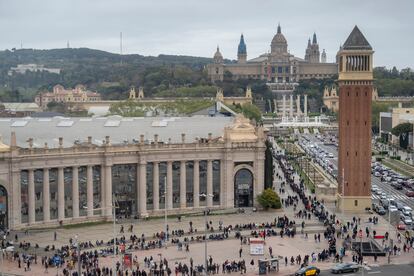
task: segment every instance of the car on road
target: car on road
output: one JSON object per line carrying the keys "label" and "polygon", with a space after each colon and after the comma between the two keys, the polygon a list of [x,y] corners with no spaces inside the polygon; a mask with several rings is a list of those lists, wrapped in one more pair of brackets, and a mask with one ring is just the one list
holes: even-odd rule
{"label": "car on road", "polygon": [[359,270],[359,266],[355,263],[351,262],[352,263],[342,263],[335,266],[331,269],[331,272],[335,274],[347,273],[349,272],[354,273],[358,271]]}
{"label": "car on road", "polygon": [[402,221],[400,221],[397,226],[397,229],[400,230],[406,230],[406,224]]}
{"label": "car on road", "polygon": [[308,267],[304,267],[295,272],[295,276],[310,276],[319,275],[320,273],[320,269],[314,266],[306,266]]}
{"label": "car on road", "polygon": [[411,217],[403,215],[401,215],[400,218],[401,221],[404,222],[405,225],[412,225],[413,221],[412,221]]}
{"label": "car on road", "polygon": [[406,194],[406,196],[410,197],[414,197],[414,191],[408,191],[404,194]]}
{"label": "car on road", "polygon": [[402,211],[402,213],[406,216],[410,216],[411,218],[412,214],[412,208],[408,206],[404,206],[401,211]]}
{"label": "car on road", "polygon": [[397,207],[393,206],[395,205],[390,205],[388,209],[390,213],[391,212],[392,213],[393,212],[397,212],[398,211]]}
{"label": "car on road", "polygon": [[379,205],[375,211],[380,215],[385,215],[386,213],[386,211],[384,207],[380,206]]}

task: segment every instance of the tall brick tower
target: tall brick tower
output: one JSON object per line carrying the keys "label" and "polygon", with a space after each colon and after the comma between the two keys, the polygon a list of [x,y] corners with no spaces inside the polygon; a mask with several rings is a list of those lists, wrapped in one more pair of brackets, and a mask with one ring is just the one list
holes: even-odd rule
{"label": "tall brick tower", "polygon": [[339,88],[339,149],[338,182],[338,206],[341,210],[348,211],[363,211],[367,207],[371,208],[371,105],[373,85],[373,51],[371,46],[356,25],[338,53],[339,63],[339,76],[338,80]]}

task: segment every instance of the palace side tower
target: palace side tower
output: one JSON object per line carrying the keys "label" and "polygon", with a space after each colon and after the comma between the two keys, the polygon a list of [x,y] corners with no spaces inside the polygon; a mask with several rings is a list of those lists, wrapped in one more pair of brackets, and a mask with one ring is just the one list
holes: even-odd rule
{"label": "palace side tower", "polygon": [[344,211],[362,211],[366,208],[371,208],[371,106],[373,86],[373,51],[371,46],[356,25],[339,51],[337,55],[339,66],[339,75],[338,79],[339,91],[339,149],[338,172],[338,207]]}

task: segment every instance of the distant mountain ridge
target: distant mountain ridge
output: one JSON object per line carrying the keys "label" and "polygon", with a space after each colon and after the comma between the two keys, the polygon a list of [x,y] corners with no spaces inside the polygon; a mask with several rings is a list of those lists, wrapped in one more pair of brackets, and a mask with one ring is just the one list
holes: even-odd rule
{"label": "distant mountain ridge", "polygon": [[213,61],[211,58],[180,55],[167,55],[161,54],[157,56],[145,56],[137,54],[128,54],[122,55],[94,49],[86,48],[64,48],[60,49],[50,49],[46,50],[32,49],[20,49],[12,51],[8,50],[0,51],[0,69],[7,69],[18,64],[26,64],[31,63],[42,64],[46,66],[61,66],[64,70],[67,62],[87,62],[93,60],[117,63],[137,64],[149,65],[156,66],[168,64],[176,64],[196,66],[203,66]]}

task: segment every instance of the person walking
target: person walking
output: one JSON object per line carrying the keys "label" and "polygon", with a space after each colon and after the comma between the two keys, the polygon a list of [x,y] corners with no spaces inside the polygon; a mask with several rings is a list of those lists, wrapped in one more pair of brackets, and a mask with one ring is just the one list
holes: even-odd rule
{"label": "person walking", "polygon": [[54,241],[58,240],[57,239],[57,233],[58,232],[54,231]]}
{"label": "person walking", "polygon": [[242,254],[242,247],[240,247],[239,252],[239,258],[241,258]]}

